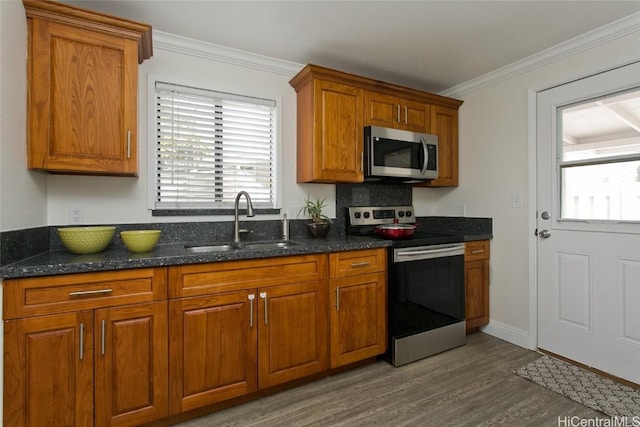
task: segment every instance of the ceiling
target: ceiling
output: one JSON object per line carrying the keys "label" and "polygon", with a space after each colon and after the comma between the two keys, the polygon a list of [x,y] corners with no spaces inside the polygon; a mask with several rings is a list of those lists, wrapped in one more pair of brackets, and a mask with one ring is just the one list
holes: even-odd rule
{"label": "ceiling", "polygon": [[115,0],[65,0],[70,4],[150,24],[153,29],[300,64],[312,63],[431,92],[440,92],[470,80],[640,11],[640,1],[398,1],[324,1],[302,0],[295,1]]}

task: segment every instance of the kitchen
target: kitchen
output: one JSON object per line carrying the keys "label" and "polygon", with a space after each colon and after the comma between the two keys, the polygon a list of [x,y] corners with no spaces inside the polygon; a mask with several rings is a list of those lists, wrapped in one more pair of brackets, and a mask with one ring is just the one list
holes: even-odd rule
{"label": "kitchen", "polygon": [[[528,207],[534,206],[529,167],[532,158],[529,131],[529,91],[546,87],[637,59],[637,30],[610,39],[588,49],[564,52],[552,63],[508,77],[498,74],[492,84],[470,84],[446,95],[464,100],[460,122],[460,187],[452,188],[412,190],[413,203],[420,216],[458,216],[462,205],[468,217],[488,217],[494,219],[491,264],[491,321],[484,331],[526,348],[535,343],[535,330],[531,323],[531,297],[532,253],[533,212]],[[146,146],[140,143],[139,178],[48,176],[28,172],[24,166],[26,107],[26,83],[23,47],[26,43],[24,10],[20,2],[3,2],[1,8],[2,30],[2,105],[0,145],[0,231],[7,231],[68,224],[70,206],[82,206],[85,224],[111,224],[151,223],[158,220],[148,212]],[[295,93],[287,83],[300,67],[296,64],[276,62],[268,72],[250,65],[260,59],[249,56],[244,65],[218,60],[214,47],[165,34],[154,34],[154,57],[140,66],[139,104],[140,108],[139,141],[148,139],[146,75],[167,75],[186,80],[209,81],[213,74],[227,92],[242,93],[249,91],[271,98],[281,99],[283,111],[281,130],[283,144],[295,145]],[[328,184],[295,184],[295,169],[283,168],[281,172],[286,196],[283,206],[297,208],[308,193],[329,200],[329,217],[336,217],[335,186]],[[294,150],[282,149],[282,164],[295,164]],[[522,195],[523,208],[512,208],[511,201],[513,193]],[[197,221],[201,219],[170,218],[165,221]],[[278,219],[278,215],[265,215],[264,219]],[[198,55],[186,53],[194,48]]]}

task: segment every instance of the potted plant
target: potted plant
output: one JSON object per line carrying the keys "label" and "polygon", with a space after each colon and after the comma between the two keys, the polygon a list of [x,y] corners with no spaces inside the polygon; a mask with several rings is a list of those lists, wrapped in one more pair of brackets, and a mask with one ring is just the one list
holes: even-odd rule
{"label": "potted plant", "polygon": [[313,201],[308,195],[303,206],[298,213],[298,215],[303,214],[311,218],[312,222],[307,224],[306,225],[308,233],[313,237],[325,237],[329,231],[331,222],[330,218],[323,214],[322,211],[325,206],[325,199],[320,199],[316,198]]}

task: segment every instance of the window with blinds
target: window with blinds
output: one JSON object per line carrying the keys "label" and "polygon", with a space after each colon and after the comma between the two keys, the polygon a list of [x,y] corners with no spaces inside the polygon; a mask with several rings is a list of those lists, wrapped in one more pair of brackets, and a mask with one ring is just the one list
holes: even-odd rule
{"label": "window with blinds", "polygon": [[233,207],[236,194],[241,190],[248,191],[256,208],[274,208],[276,183],[275,160],[275,101],[217,92],[159,82],[155,83],[155,209],[170,210],[209,209],[224,209]]}

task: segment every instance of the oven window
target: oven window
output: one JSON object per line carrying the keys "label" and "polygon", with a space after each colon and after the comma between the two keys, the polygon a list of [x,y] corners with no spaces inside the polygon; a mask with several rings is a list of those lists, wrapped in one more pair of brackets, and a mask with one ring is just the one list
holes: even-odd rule
{"label": "oven window", "polygon": [[390,275],[390,302],[389,306],[390,314],[390,326],[393,337],[398,338],[434,329],[456,323],[464,320],[464,257],[460,255],[439,258],[397,263],[392,264]]}

